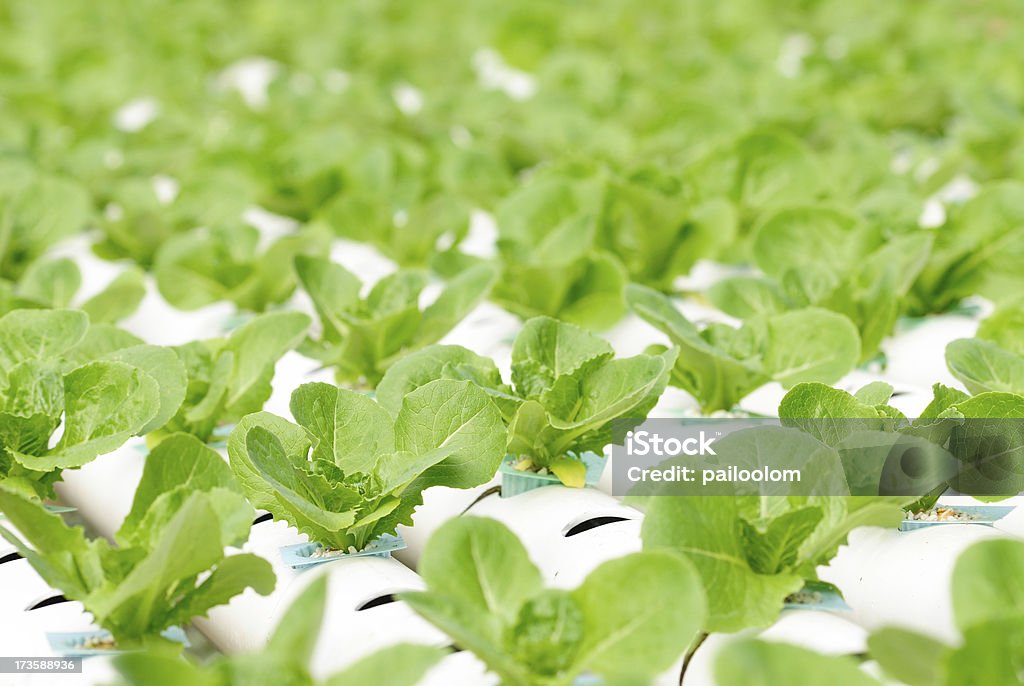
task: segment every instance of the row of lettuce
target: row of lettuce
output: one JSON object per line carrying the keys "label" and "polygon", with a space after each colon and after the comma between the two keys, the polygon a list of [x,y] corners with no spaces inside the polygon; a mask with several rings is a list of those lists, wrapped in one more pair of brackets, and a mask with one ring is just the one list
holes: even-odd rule
{"label": "row of lettuce", "polygon": [[[151,445],[167,434],[186,432],[208,442],[216,429],[244,421],[235,435],[253,425],[270,394],[275,363],[295,347],[334,367],[348,387],[376,389],[376,401],[371,406],[398,416],[412,393],[433,381],[470,382],[494,405],[508,431],[507,452],[526,458],[521,468],[553,470],[568,485],[582,485],[581,463],[567,456],[601,451],[613,441],[613,419],[643,420],[670,383],[692,394],[706,411],[732,408],[746,395],[771,380],[790,388],[779,414],[805,418],[873,416],[879,406],[883,416],[901,416],[878,391],[864,395],[872,401],[842,400],[833,409],[822,399],[797,403],[811,389],[822,388],[822,397],[848,395],[823,384],[836,381],[852,368],[857,355],[852,331],[838,315],[816,309],[752,317],[737,328],[717,323],[699,329],[681,314],[669,298],[637,285],[628,291],[636,312],[666,333],[673,347],[654,346],[642,355],[616,359],[611,345],[586,330],[542,316],[528,321],[513,343],[510,384],[504,381],[495,362],[460,346],[434,344],[471,308],[494,274],[482,266],[468,271],[424,309],[417,304],[423,279],[403,271],[384,278],[362,298],[358,279],[338,265],[321,259],[300,262],[321,321],[316,339],[310,337],[311,319],[300,312],[274,312],[258,316],[223,338],[192,342],[172,348],[153,346],[103,320],[90,322],[89,310],[47,309],[16,310],[0,318],[3,352],[4,476],[25,491],[48,497],[61,468],[78,468],[135,435],[148,435]],[[946,350],[948,369],[973,395],[937,384],[934,402],[921,413],[921,420],[966,407],[971,418],[1014,417],[1016,398],[1024,393],[1024,307],[1002,307],[981,324],[976,338],[953,341]],[[299,396],[292,401],[293,416],[301,423],[306,402]],[[991,398],[1010,398],[1003,409]]]}
{"label": "row of lettuce", "polygon": [[[67,265],[36,264],[58,241],[87,231],[96,254],[152,272],[165,299],[184,310],[223,300],[258,313],[287,302],[298,283],[310,287],[294,260],[323,257],[336,236],[370,243],[402,266],[451,278],[483,260],[497,272],[489,298],[521,317],[550,316],[598,330],[615,324],[628,310],[631,281],[665,293],[701,259],[756,266],[756,274],[730,278],[702,294],[720,310],[743,320],[819,308],[847,317],[858,334],[857,362],[872,360],[900,317],[950,311],[971,295],[1001,303],[1020,291],[1024,244],[1021,151],[1015,137],[1024,98],[1004,64],[1015,64],[1017,15],[1002,1],[968,13],[952,0],[928,8],[892,7],[878,0],[852,10],[835,0],[810,2],[798,12],[779,12],[755,0],[733,0],[715,8],[603,0],[600,12],[533,1],[508,8],[487,0],[467,9],[448,2],[430,12],[390,2],[311,3],[297,13],[280,0],[262,0],[243,10],[189,0],[173,14],[153,1],[115,11],[86,7],[64,15],[57,0],[17,1],[0,21],[17,40],[3,50],[5,107],[0,119],[0,304],[5,309],[70,299],[76,279]],[[268,240],[246,222],[246,211],[257,206],[296,220],[302,228]],[[230,86],[239,60],[264,55],[265,91],[257,95]],[[497,225],[496,255],[484,258],[469,233],[477,209],[491,213]],[[491,84],[495,64],[522,71],[533,91],[519,97]],[[154,114],[145,126],[121,123],[123,105],[142,101]],[[118,283],[118,307],[127,309],[141,293],[134,274]],[[237,12],[246,18],[227,41],[212,28]],[[993,78],[977,85],[965,65],[986,65]],[[746,348],[730,338],[721,345],[743,358]],[[444,31],[446,41],[427,40],[431,26]],[[39,283],[45,273],[59,279],[59,287]],[[855,347],[843,326],[842,351]]]}
{"label": "row of lettuce", "polygon": [[[807,200],[783,202],[779,193],[742,238],[735,228],[737,213],[727,202],[693,205],[689,199],[678,199],[669,212],[661,188],[625,187],[604,172],[554,166],[537,170],[496,208],[498,256],[485,258],[461,253],[456,246],[438,252],[431,241],[424,249],[428,259],[404,262],[409,299],[429,274],[476,286],[471,297],[486,297],[520,317],[550,316],[595,330],[620,322],[641,286],[671,293],[675,278],[687,274],[700,258],[752,264],[755,271],[723,279],[698,294],[724,313],[745,321],[819,309],[843,316],[851,325],[836,326],[837,347],[859,364],[878,358],[881,345],[903,319],[950,311],[972,295],[1011,305],[1020,291],[1018,263],[1024,258],[1024,186],[1012,181],[994,182],[951,212],[940,229],[922,229],[915,222],[901,228],[842,208]],[[269,240],[243,221],[241,208],[230,222],[203,223],[197,216],[182,235],[154,235],[153,256],[109,249],[109,218],[91,213],[86,193],[71,181],[12,171],[0,185],[0,203],[5,217],[0,259],[0,307],[65,306],[74,299],[82,277],[68,260],[39,260],[58,241],[99,225],[100,239],[91,238],[95,252],[108,259],[128,259],[152,272],[161,295],[175,307],[189,310],[225,300],[247,313],[283,307],[300,285],[323,308],[346,312],[356,308],[352,295],[328,302],[323,279],[350,292],[354,287],[354,276],[331,273],[322,264],[342,223],[334,219],[316,221]],[[129,316],[144,294],[139,274],[131,269],[121,275],[101,302],[79,303],[108,318]],[[175,215],[174,203],[154,202],[145,215],[128,215],[120,204],[115,214],[132,240],[150,235],[151,224]],[[415,215],[407,220],[412,241],[429,233]],[[359,308],[371,319],[382,304],[372,301]],[[705,244],[713,238],[734,255],[719,254]],[[360,240],[375,241],[378,233],[369,231]],[[486,268],[495,274],[489,282],[481,273]],[[624,232],[631,234],[611,241],[608,236]]]}
{"label": "row of lettuce", "polygon": [[[599,675],[606,686],[640,686],[701,641],[701,632],[710,615],[698,574],[686,558],[663,546],[608,562],[593,571],[575,590],[545,589],[539,573],[514,535],[494,520],[467,517],[453,520],[438,532],[423,561],[426,591],[403,593],[402,599],[451,635],[460,650],[471,650],[505,685],[572,685],[582,675]],[[824,655],[792,645],[742,637],[728,644],[714,657],[714,679],[719,686],[783,683],[797,672],[804,683],[819,685],[876,686],[883,684],[858,664],[870,658],[889,677],[909,686],[959,686],[972,683],[1014,684],[1017,678],[1011,650],[1020,641],[1024,604],[1019,593],[1008,592],[1006,580],[1024,572],[1024,543],[1007,540],[980,542],[967,549],[957,561],[950,585],[956,625],[964,640],[956,646],[901,628],[882,628],[869,635],[867,654],[856,657]],[[328,578],[322,576],[310,584],[286,612],[262,652],[221,657],[202,667],[155,650],[124,654],[114,661],[125,685],[149,684],[156,673],[169,686],[244,686],[287,682],[333,686],[369,686],[385,680],[395,686],[416,686],[430,670],[451,654],[451,649],[417,644],[397,644],[372,654],[324,680],[314,679],[309,670],[326,604]],[[629,594],[621,593],[624,585],[635,589]]]}
{"label": "row of lettuce", "polygon": [[[472,651],[503,683],[570,685],[582,674],[599,675],[605,684],[644,684],[686,655],[689,659],[710,633],[763,627],[778,619],[784,598],[801,587],[814,566],[834,554],[844,528],[898,517],[899,508],[885,503],[856,504],[855,499],[771,499],[768,506],[754,498],[662,498],[648,512],[643,529],[644,551],[605,562],[573,590],[546,588],[540,573],[515,535],[496,520],[464,516],[449,521],[432,537],[419,566],[427,590],[400,594],[400,599],[450,636],[456,649]],[[175,658],[180,646],[160,637],[159,632],[203,613],[248,587],[267,595],[275,586],[268,562],[247,552],[225,556],[221,546],[243,542],[253,514],[224,460],[192,437],[181,435],[166,440],[151,454],[128,517],[115,538],[116,548],[104,539],[86,540],[84,533],[1,487],[4,510],[34,543],[30,549],[4,530],[46,579],[83,604],[118,639],[120,648],[145,648],[115,660],[126,683],[148,683],[156,672],[170,684],[230,684],[279,683],[284,676],[309,684],[307,662],[316,648],[328,577],[319,576],[296,601],[260,654],[225,657],[204,668]],[[952,586],[955,620],[964,640],[955,646],[903,629],[883,628],[871,634],[868,654],[888,675],[912,686],[930,684],[1013,683],[1015,647],[1020,642],[1024,600],[1010,581],[1024,571],[1024,542],[997,540],[975,544],[958,559]],[[780,679],[798,668],[811,683],[875,684],[851,658],[826,657],[795,647],[744,639],[728,645],[716,658],[716,683],[725,686]],[[415,684],[450,651],[422,645],[397,645],[362,660],[324,683],[353,685],[378,683]]]}
{"label": "row of lettuce", "polygon": [[[91,324],[83,311],[36,309],[11,312],[1,319],[3,467],[0,508],[18,533],[4,527],[2,533],[51,585],[82,604],[122,647],[179,650],[160,635],[165,629],[183,624],[250,587],[265,595],[274,589],[274,575],[267,561],[252,554],[225,555],[225,548],[243,545],[259,507],[331,550],[357,551],[411,520],[430,486],[468,488],[488,482],[506,457],[520,470],[550,471],[568,485],[583,486],[585,469],[580,457],[621,439],[622,430],[646,416],[677,371],[690,331],[680,332],[680,347],[619,359],[605,341],[581,328],[542,317],[530,320],[514,341],[510,384],[492,361],[461,347],[433,345],[405,356],[386,370],[373,396],[323,383],[300,384],[291,397],[292,421],[260,410],[268,397],[276,359],[301,342],[311,322],[301,313],[261,314],[224,339],[199,341],[172,349],[149,345],[109,324]],[[897,525],[907,507],[926,507],[943,489],[919,497],[864,495],[858,489],[880,474],[845,471],[842,495],[796,496],[747,495],[633,498],[644,510],[644,554],[608,563],[571,594],[542,589],[521,544],[494,522],[464,518],[437,533],[419,567],[431,591],[407,601],[510,683],[566,683],[583,670],[618,678],[620,670],[644,676],[666,667],[701,635],[769,625],[859,525]],[[932,403],[914,420],[888,405],[893,388],[878,381],[853,394],[816,382],[795,383],[778,408],[783,426],[752,430],[782,432],[765,442],[742,432],[723,439],[718,451],[769,463],[804,462],[810,456],[836,456],[867,433],[935,445],[966,461],[965,447],[1000,438],[970,419],[1023,418],[1019,315],[1004,309],[986,321],[978,339],[957,341],[949,349],[950,368],[974,395],[936,384]],[[124,444],[132,436],[145,436],[152,447],[128,517],[111,543],[69,526],[43,506],[63,470],[78,468]],[[666,580],[646,602],[630,597],[617,609],[609,591],[638,576]],[[481,592],[474,602],[498,603],[482,612],[467,597],[470,577],[487,587],[509,585],[499,593]],[[218,440],[217,428],[236,423],[227,443],[228,462],[210,446]],[[997,464],[1001,488],[1020,471]],[[617,631],[622,625],[638,626],[635,641]],[[479,563],[494,554],[493,568],[471,569]],[[477,626],[485,618],[501,618],[501,626]],[[553,643],[550,626],[569,628]],[[1014,440],[1015,423],[1000,426]],[[973,475],[992,479],[987,467]]]}

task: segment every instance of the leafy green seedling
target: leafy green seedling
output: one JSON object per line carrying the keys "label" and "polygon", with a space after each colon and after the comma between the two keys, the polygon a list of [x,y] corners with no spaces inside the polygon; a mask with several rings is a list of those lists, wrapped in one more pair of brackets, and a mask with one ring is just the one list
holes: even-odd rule
{"label": "leafy green seedling", "polygon": [[360,296],[361,282],[345,268],[326,259],[299,256],[295,265],[299,279],[315,305],[321,324],[320,339],[308,341],[302,351],[336,369],[338,382],[375,387],[387,368],[403,355],[437,342],[459,323],[487,294],[495,278],[493,267],[481,264],[467,269],[452,279],[434,301],[423,309],[419,303],[420,295],[428,282],[427,273],[414,270],[402,270],[385,277],[373,287],[365,298]]}
{"label": "leafy green seedling", "polygon": [[[107,205],[98,222],[103,237],[92,248],[102,258],[112,260],[130,259],[144,269],[152,269],[163,246],[200,226],[236,226],[241,221],[244,210],[255,203],[255,192],[252,181],[239,171],[236,161],[230,171],[198,164],[189,169],[189,174],[180,178],[180,186],[172,198],[161,197],[151,176],[121,178],[107,188]],[[186,240],[178,244],[177,258],[196,242]],[[200,282],[196,284],[205,294],[211,286]],[[192,254],[193,263],[202,262],[202,257]],[[187,298],[182,292],[175,291],[176,297]]]}
{"label": "leafy green seedling", "polygon": [[178,435],[168,438],[149,455],[130,512],[115,537],[116,546],[105,539],[87,539],[81,527],[68,527],[60,518],[26,496],[0,484],[0,509],[25,540],[0,525],[0,534],[24,556],[45,581],[62,592],[68,599],[80,601],[99,626],[110,632],[119,649],[146,648],[175,652],[181,647],[160,635],[165,629],[182,625],[251,587],[264,596],[274,590],[275,576],[269,563],[253,554],[224,555],[225,546],[239,547],[247,540],[254,513],[221,456],[191,436]]}
{"label": "leafy green seedling", "polygon": [[800,683],[809,686],[881,686],[882,682],[878,681],[860,668],[858,662],[853,657],[822,654],[799,646],[750,638],[727,644],[716,657],[714,670],[716,686],[767,686],[787,682],[796,674],[800,674]]}
{"label": "leafy green seedling", "polygon": [[608,328],[620,319],[625,311],[621,292],[628,281],[627,269],[614,254],[598,247],[599,230],[595,202],[596,187],[578,182],[567,175],[548,175],[529,184],[508,196],[497,208],[496,217],[499,227],[498,248],[503,270],[492,294],[492,299],[506,309],[524,319],[539,316],[550,316],[589,328]]}
{"label": "leafy green seedling", "polygon": [[288,299],[297,286],[292,262],[298,254],[321,255],[327,253],[328,237],[324,232],[309,229],[282,236],[264,247],[259,230],[250,226],[233,224],[215,228],[199,228],[170,238],[161,245],[156,255],[153,270],[159,290],[167,301],[178,308],[191,310],[222,300],[233,302],[239,309],[261,312]]}
{"label": "leafy green seedling", "polygon": [[[75,262],[65,257],[51,260],[38,260],[29,266],[17,283],[0,281],[0,314],[17,309],[57,309],[70,307],[76,299],[82,280],[81,273]],[[145,295],[145,283],[139,270],[131,268],[123,271],[109,283],[105,289],[80,303],[77,308],[87,313],[93,324],[114,323],[128,317],[136,311]]]}
{"label": "leafy green seedling", "polygon": [[[694,204],[682,178],[657,165],[619,170],[605,164],[575,162],[545,166],[530,177],[528,182],[508,196],[498,208],[499,241],[509,274],[522,276],[523,254],[535,260],[537,267],[561,265],[537,285],[519,277],[506,287],[510,301],[521,307],[559,304],[554,295],[561,294],[569,313],[541,308],[526,314],[547,314],[587,326],[616,321],[611,317],[622,312],[613,265],[619,261],[632,280],[663,290],[670,289],[674,278],[687,272],[699,257],[710,257],[736,236],[735,215],[730,204],[719,199]],[[591,261],[597,256],[608,264],[607,277],[601,281],[590,279],[575,287],[563,267],[590,254]],[[559,286],[554,292],[544,292],[551,285]],[[602,313],[601,307],[613,308]]]}
{"label": "leafy green seedling", "polygon": [[[909,505],[912,510],[927,509],[950,486],[963,493],[982,498],[1000,498],[1020,492],[1024,485],[1020,470],[1021,452],[1018,448],[1022,440],[1019,419],[1024,417],[1024,396],[1002,392],[986,392],[973,396],[937,383],[933,388],[933,399],[918,418],[909,419],[887,403],[893,389],[887,384],[875,381],[853,395],[815,382],[795,386],[780,403],[779,412],[783,425],[798,428],[843,453],[847,480],[852,492],[876,495],[888,485],[899,494],[919,494],[921,499]],[[901,459],[894,463],[885,457],[887,451]],[[863,452],[867,449],[874,451],[873,456]]]}
{"label": "leafy green seedling", "polygon": [[[237,422],[245,415],[260,410],[271,394],[275,365],[284,354],[299,344],[310,325],[310,318],[299,312],[273,312],[259,315],[234,331],[225,338],[191,342],[174,349],[188,373],[188,386],[184,401],[162,433],[187,432],[205,441],[210,441],[216,428]],[[161,435],[154,435],[153,440],[158,441]]]}
{"label": "leafy green seedling", "polygon": [[987,186],[976,196],[952,211],[944,227],[937,232],[934,254],[915,285],[913,293],[919,303],[919,309],[926,312],[945,311],[970,295],[979,295],[1001,304],[1017,296],[1021,291],[1024,281],[1019,265],[1024,261],[1024,204],[1021,200],[1024,184],[1015,180],[1004,180]]}
{"label": "leafy green seedling", "polygon": [[78,184],[60,177],[34,173],[16,183],[0,185],[0,279],[18,280],[29,266],[54,244],[83,230],[91,217],[91,201],[87,192]]}
{"label": "leafy green seedling", "polygon": [[433,194],[417,200],[408,208],[395,209],[390,198],[381,197],[376,193],[359,192],[354,194],[340,194],[324,208],[321,219],[339,234],[347,238],[371,244],[402,267],[424,268],[428,266],[434,256],[458,245],[469,232],[471,207],[457,197],[447,194]]}
{"label": "leafy green seedling", "polygon": [[743,276],[727,278],[711,287],[707,295],[717,307],[728,314],[744,319],[762,315],[770,316],[807,307],[821,308],[847,316],[857,328],[861,342],[861,361],[875,357],[882,339],[891,333],[898,317],[905,311],[906,296],[928,259],[932,243],[932,235],[919,231],[894,236],[884,243],[877,229],[849,214],[827,207],[784,208],[769,216],[757,227],[752,249],[756,264],[766,275],[759,277]]}
{"label": "leafy green seedling", "polygon": [[722,324],[712,324],[701,330],[683,316],[668,297],[644,286],[632,284],[625,290],[630,306],[642,318],[666,334],[679,351],[671,377],[671,383],[691,393],[699,402],[703,411],[730,410],[749,393],[773,379],[788,387],[804,381],[834,382],[852,369],[860,356],[860,341],[855,327],[846,317],[818,308],[811,307],[778,313],[752,316],[739,329]]}
{"label": "leafy green seedling", "polygon": [[175,414],[185,395],[185,370],[171,349],[148,345],[131,335],[104,324],[90,327],[88,315],[79,311],[55,309],[51,310],[15,310],[0,319],[0,482],[24,494],[49,497],[63,469],[77,468],[122,445],[128,438],[159,429]]}
{"label": "leafy green seedling", "polygon": [[506,527],[495,520],[465,516],[450,520],[431,537],[418,567],[428,590],[401,594],[401,598],[426,619],[448,634],[459,647],[471,651],[508,686],[569,686],[581,674],[588,673],[611,679],[633,679],[642,684],[669,667],[696,637],[704,621],[705,603],[699,579],[691,564],[677,554],[662,552],[635,553],[600,565],[573,591],[545,589],[542,578],[519,539]]}
{"label": "leafy green seedling", "polygon": [[164,686],[279,686],[283,684],[310,686],[374,686],[385,680],[389,686],[415,686],[427,671],[445,656],[445,650],[425,645],[400,644],[382,649],[321,682],[312,678],[309,665],[316,647],[323,619],[328,590],[328,577],[318,577],[305,589],[286,611],[264,649],[258,653],[217,657],[211,664],[201,665],[154,652],[125,654],[115,658],[115,665],[125,686],[149,686],[158,673]]}
{"label": "leafy green seedling", "polygon": [[527,321],[512,346],[512,387],[504,384],[494,362],[458,346],[432,346],[396,362],[378,387],[378,400],[393,413],[398,412],[405,394],[435,378],[469,379],[484,389],[500,409],[509,430],[507,452],[516,459],[517,469],[536,471],[547,470],[557,475],[566,486],[583,487],[586,469],[579,457],[587,452],[602,452],[605,446],[623,439],[628,429],[643,421],[664,390],[676,353],[675,348],[658,355],[642,355],[615,360],[613,348],[601,338],[575,326],[542,316]]}
{"label": "leafy green seedling", "polygon": [[483,391],[466,381],[437,380],[407,394],[394,418],[372,399],[360,393],[321,383],[302,384],[293,394],[290,409],[298,424],[264,412],[249,415],[242,419],[229,438],[228,449],[232,467],[252,503],[307,534],[311,540],[331,550],[360,550],[383,534],[394,534],[398,525],[411,525],[413,510],[422,503],[422,490],[437,485],[465,489],[490,480],[504,453],[505,436],[499,413]]}
{"label": "leafy green seedling", "polygon": [[[816,567],[829,562],[854,527],[870,525],[896,526],[904,517],[899,501],[876,498],[831,495],[817,496],[743,496],[695,495],[683,497],[650,497],[642,533],[645,550],[674,550],[686,555],[697,569],[707,594],[709,611],[705,632],[733,632],[750,627],[764,627],[776,620],[787,598],[801,589],[807,581],[817,580]],[[774,442],[780,452],[796,446],[776,438]]]}
{"label": "leafy green seedling", "polygon": [[1024,305],[1016,304],[999,309],[982,323],[975,339],[961,339],[953,341],[946,348],[946,360],[949,370],[972,393],[1000,392],[1024,395]]}

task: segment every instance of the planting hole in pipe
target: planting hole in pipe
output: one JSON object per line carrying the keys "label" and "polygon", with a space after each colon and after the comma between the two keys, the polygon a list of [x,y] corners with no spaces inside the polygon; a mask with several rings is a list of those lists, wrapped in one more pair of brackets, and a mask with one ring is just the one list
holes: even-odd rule
{"label": "planting hole in pipe", "polygon": [[253,520],[252,525],[253,526],[266,522],[273,520],[273,514],[268,512],[257,517]]}
{"label": "planting hole in pipe", "polygon": [[567,538],[607,525],[619,522],[630,521],[628,518],[617,516],[598,516],[596,517],[590,517],[569,527],[564,531],[563,536]]}
{"label": "planting hole in pipe", "polygon": [[26,611],[33,611],[60,604],[71,602],[63,595],[55,595],[44,598],[29,605],[26,609]]}
{"label": "planting hole in pipe", "polygon": [[23,558],[21,554],[16,552],[15,552],[2,556],[4,557],[0,557],[0,565],[18,560]]}
{"label": "planting hole in pipe", "polygon": [[378,596],[363,603],[356,608],[360,612],[384,605],[390,604],[396,602],[398,600],[393,593],[390,593]]}

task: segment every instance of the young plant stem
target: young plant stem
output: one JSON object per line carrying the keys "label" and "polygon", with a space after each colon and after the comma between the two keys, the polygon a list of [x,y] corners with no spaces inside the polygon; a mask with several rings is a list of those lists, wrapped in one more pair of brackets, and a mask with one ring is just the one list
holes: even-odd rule
{"label": "young plant stem", "polygon": [[686,672],[696,652],[703,644],[709,638],[710,634],[702,632],[690,647],[684,657],[682,664],[678,682],[680,686],[682,686],[684,682]]}

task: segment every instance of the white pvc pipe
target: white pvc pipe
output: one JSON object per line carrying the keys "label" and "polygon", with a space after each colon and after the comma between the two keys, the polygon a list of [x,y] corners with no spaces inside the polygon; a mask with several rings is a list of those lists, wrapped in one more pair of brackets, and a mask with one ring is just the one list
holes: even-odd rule
{"label": "white pvc pipe", "polygon": [[468,651],[462,651],[446,657],[426,674],[417,686],[499,686],[500,680],[496,675],[488,672],[484,664]]}
{"label": "white pvc pipe", "polygon": [[945,349],[949,342],[957,339],[974,337],[978,326],[977,319],[960,315],[934,315],[926,318],[924,322],[912,329],[902,332],[883,342],[882,347],[888,357],[887,376],[895,380],[922,388],[929,388],[936,382],[961,388],[947,368],[945,360]]}
{"label": "white pvc pipe", "polygon": [[243,550],[261,556],[270,563],[277,578],[274,591],[268,596],[261,596],[250,589],[232,599],[229,604],[212,608],[206,618],[194,618],[194,624],[224,653],[254,652],[261,648],[275,623],[279,606],[287,594],[289,586],[299,573],[282,562],[278,549],[282,546],[305,542],[307,537],[301,536],[284,522],[267,521],[253,526]]}
{"label": "white pvc pipe", "polygon": [[168,303],[160,294],[152,276],[146,274],[146,295],[135,313],[120,323],[121,327],[149,343],[159,345],[180,345],[193,341],[219,337],[224,335],[225,324],[236,311],[234,303],[222,301],[191,311],[179,310]]}
{"label": "white pvc pipe", "polygon": [[[508,526],[521,540],[532,560],[541,570],[549,584],[561,588],[575,588],[599,563],[641,550],[640,530],[642,513],[593,488],[575,489],[562,486],[546,486],[509,498],[493,495],[482,499],[469,510],[467,514],[494,518]],[[621,518],[625,520],[607,524],[568,536],[574,528],[589,521],[607,517]]]}
{"label": "white pvc pipe", "polygon": [[6,619],[24,611],[39,600],[61,593],[49,586],[35,571],[26,559],[18,559],[0,564],[0,619],[0,623],[5,623]]}
{"label": "white pvc pipe", "polygon": [[432,487],[423,492],[423,504],[416,508],[413,517],[413,526],[399,526],[398,531],[407,544],[406,549],[396,552],[394,556],[412,569],[416,569],[423,550],[433,533],[448,520],[459,515],[469,507],[480,497],[489,490],[500,484],[500,475],[496,475],[490,482],[470,489],[458,489],[441,486]]}
{"label": "white pvc pipe", "polygon": [[[90,615],[85,613],[80,602],[67,602],[31,611],[23,611],[16,613],[4,613],[4,621],[0,622],[0,641],[6,655],[40,658],[59,656],[54,653],[46,637],[47,632],[95,631],[97,627],[90,622]],[[0,684],[15,686],[95,686],[116,682],[116,673],[112,666],[110,658],[105,656],[96,656],[83,660],[82,674],[57,674],[49,673],[8,675],[0,676]],[[4,677],[9,677],[10,681],[5,681]]]}
{"label": "white pvc pipe", "polygon": [[416,574],[394,559],[373,557],[362,557],[323,564],[299,575],[287,587],[277,612],[278,616],[313,579],[326,575],[330,580],[325,612],[325,618],[311,664],[311,671],[316,678],[323,678],[383,648],[399,643],[414,643],[443,647],[452,643],[448,637],[419,616],[402,601],[395,601],[360,610],[366,603],[398,592],[424,589],[423,582]]}
{"label": "white pvc pipe", "polygon": [[232,600],[229,604],[212,609],[207,618],[196,618],[195,624],[219,649],[226,653],[255,652],[261,649],[284,611],[311,580],[321,575],[329,575],[330,592],[318,649],[312,665],[319,676],[326,676],[381,647],[404,641],[441,645],[448,645],[443,635],[421,619],[405,603],[395,602],[361,611],[357,609],[367,602],[399,591],[423,589],[422,579],[395,559],[363,557],[333,561],[299,571],[286,566],[281,559],[278,548],[308,540],[282,522],[264,522],[254,526],[245,550],[261,556],[270,562],[277,577],[276,588],[270,596],[263,597],[250,590]]}
{"label": "white pvc pipe", "polygon": [[851,532],[847,546],[841,548],[830,565],[819,570],[822,579],[836,585],[842,590],[847,604],[853,609],[850,618],[870,631],[886,626],[897,626],[921,632],[947,642],[957,641],[960,635],[954,625],[951,595],[951,582],[954,565],[958,556],[973,543],[1002,536],[1000,532],[990,527],[966,524],[930,527],[908,532],[872,527],[862,528]]}

